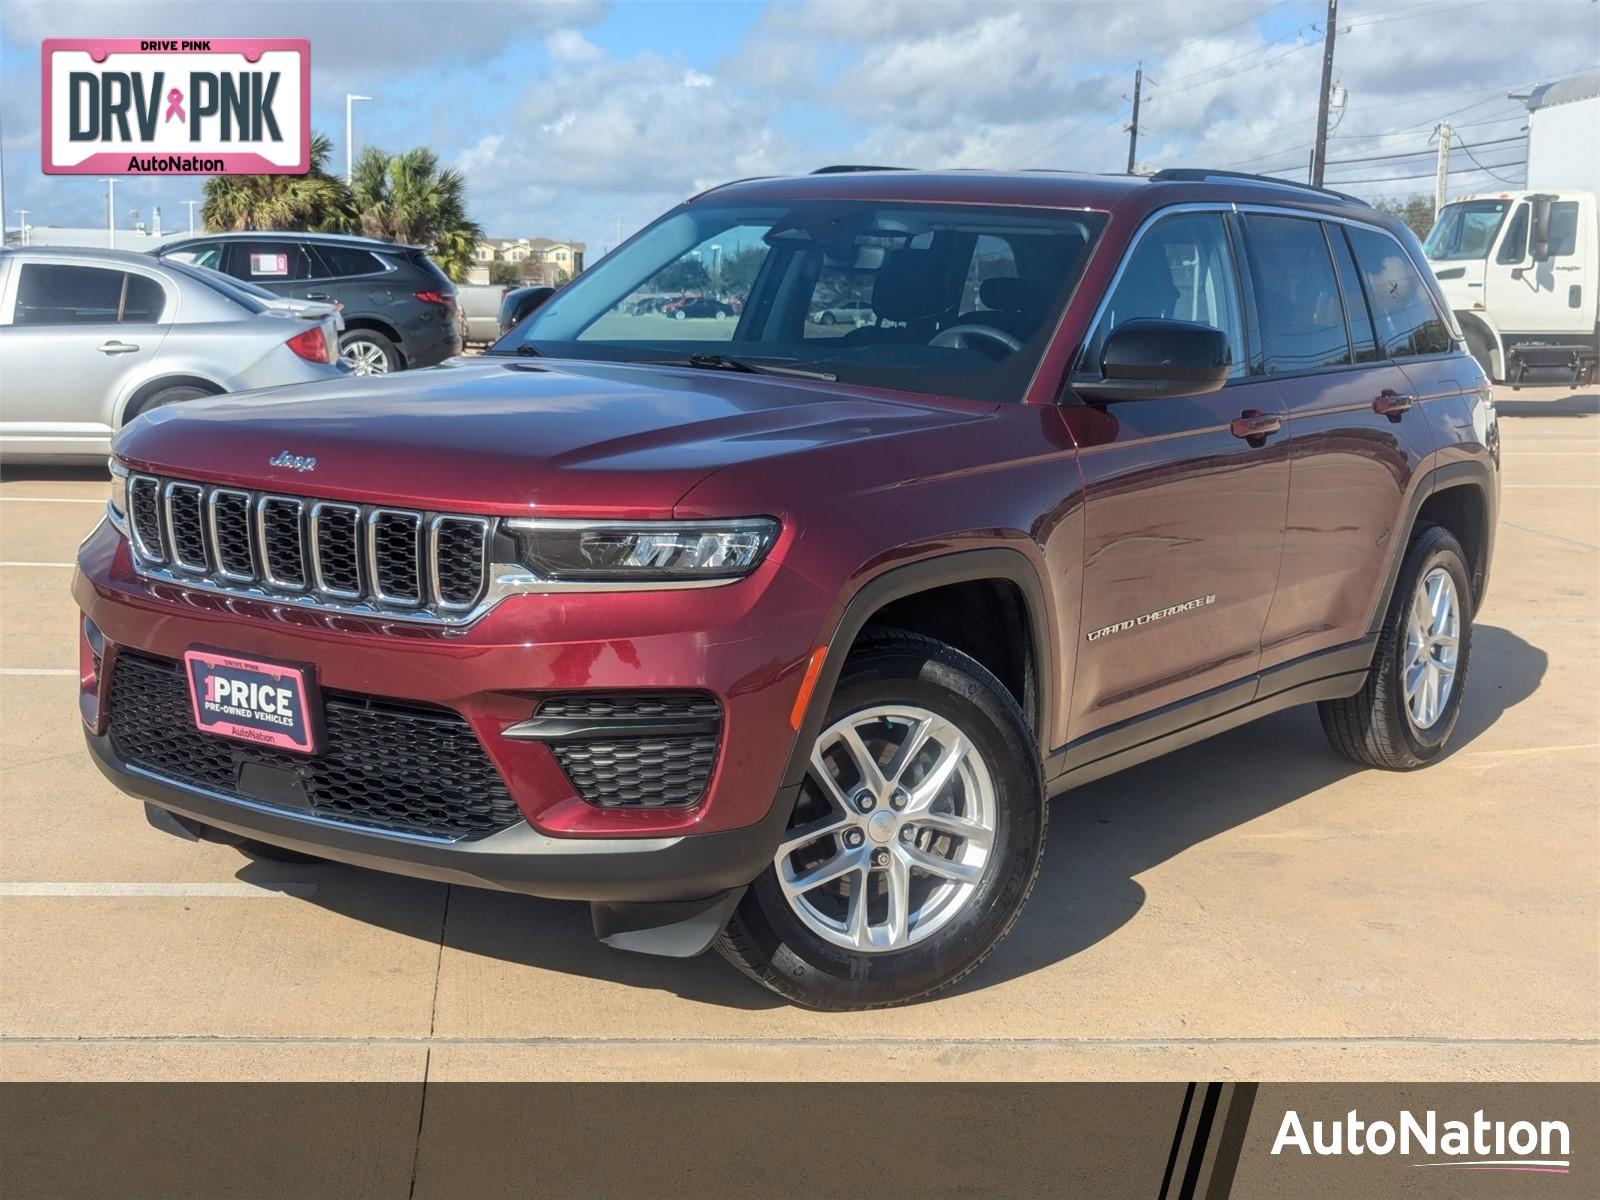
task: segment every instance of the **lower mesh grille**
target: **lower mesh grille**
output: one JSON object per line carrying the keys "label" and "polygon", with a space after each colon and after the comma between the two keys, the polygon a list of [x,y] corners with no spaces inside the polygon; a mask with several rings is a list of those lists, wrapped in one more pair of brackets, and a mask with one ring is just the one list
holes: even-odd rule
{"label": "lower mesh grille", "polygon": [[[548,739],[548,746],[581,798],[593,805],[609,808],[656,808],[689,806],[701,800],[716,760],[720,737],[721,710],[714,696],[696,692],[575,694],[547,697],[537,708],[536,719],[575,721],[581,732]],[[653,735],[646,731],[649,722],[700,724],[704,732]],[[615,726],[615,735],[606,730],[608,724]]]}
{"label": "lower mesh grille", "polygon": [[202,734],[194,728],[188,689],[178,662],[125,650],[114,659],[108,702],[109,732],[119,758],[182,783],[270,803],[279,801],[241,788],[241,769],[266,768],[274,786],[302,793],[310,812],[316,816],[397,831],[454,839],[481,837],[522,821],[520,812],[466,720],[452,712],[395,705],[375,698],[328,692],[323,697],[325,740],[323,752],[310,758]]}

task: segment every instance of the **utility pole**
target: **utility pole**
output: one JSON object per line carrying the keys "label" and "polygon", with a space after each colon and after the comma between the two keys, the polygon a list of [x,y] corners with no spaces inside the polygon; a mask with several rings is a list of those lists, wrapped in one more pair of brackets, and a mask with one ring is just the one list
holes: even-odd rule
{"label": "utility pole", "polygon": [[1438,146],[1434,212],[1436,216],[1445,203],[1453,127],[1447,122],[1442,122],[1437,126]]}
{"label": "utility pole", "polygon": [[26,219],[30,210],[23,208],[17,210],[19,217],[19,227],[20,243],[25,246],[29,244],[28,228]]}
{"label": "utility pole", "polygon": [[199,202],[194,200],[186,200],[184,202],[188,209],[188,232],[192,236],[195,232],[194,209]]}
{"label": "utility pole", "polygon": [[114,193],[115,178],[104,178],[100,180],[107,185],[108,248],[115,249]]}
{"label": "utility pole", "polygon": [[1328,0],[1324,53],[1319,94],[1317,131],[1311,182],[1313,186],[1322,187],[1326,162],[1326,146],[1328,130],[1329,106],[1337,24],[1337,0]]}
{"label": "utility pole", "polygon": [[1135,83],[1132,101],[1132,117],[1128,129],[1130,136],[1126,174],[1134,174],[1139,125],[1140,106],[1142,86],[1142,61],[1136,67]]}

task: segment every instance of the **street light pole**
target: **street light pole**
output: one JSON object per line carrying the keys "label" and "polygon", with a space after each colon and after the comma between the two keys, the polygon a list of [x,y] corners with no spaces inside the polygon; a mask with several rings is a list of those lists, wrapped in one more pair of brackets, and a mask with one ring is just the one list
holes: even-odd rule
{"label": "street light pole", "polygon": [[346,94],[346,182],[351,182],[353,178],[353,105],[357,102],[372,101],[373,97],[356,94]]}
{"label": "street light pole", "polygon": [[108,248],[115,249],[114,195],[115,178],[104,178],[100,180],[107,185]]}
{"label": "street light pole", "polygon": [[195,233],[194,211],[196,206],[200,202],[193,200],[184,201],[188,209],[188,231],[191,236]]}
{"label": "street light pole", "polygon": [[19,227],[20,243],[25,246],[29,244],[28,229],[26,218],[30,210],[23,208],[17,210],[19,215]]}

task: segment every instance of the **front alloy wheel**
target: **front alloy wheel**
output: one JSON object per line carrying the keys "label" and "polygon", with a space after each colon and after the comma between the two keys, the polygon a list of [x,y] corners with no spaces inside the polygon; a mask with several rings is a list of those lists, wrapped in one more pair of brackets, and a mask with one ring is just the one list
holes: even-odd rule
{"label": "front alloy wheel", "polygon": [[850,653],[808,757],[808,767],[792,817],[771,864],[746,892],[718,943],[719,951],[744,973],[795,1004],[830,1010],[881,1007],[920,998],[956,982],[980,964],[1012,927],[1037,877],[1046,829],[1042,775],[1035,737],[1012,694],[981,663],[945,644],[916,634],[887,630],[866,635]]}
{"label": "front alloy wheel", "polygon": [[796,916],[813,933],[836,946],[867,953],[895,950],[918,943],[946,925],[972,899],[994,846],[996,799],[991,774],[970,738],[949,721],[928,710],[908,705],[889,705],[849,714],[826,729],[817,741],[808,778],[828,812],[790,831],[774,858],[778,883]]}

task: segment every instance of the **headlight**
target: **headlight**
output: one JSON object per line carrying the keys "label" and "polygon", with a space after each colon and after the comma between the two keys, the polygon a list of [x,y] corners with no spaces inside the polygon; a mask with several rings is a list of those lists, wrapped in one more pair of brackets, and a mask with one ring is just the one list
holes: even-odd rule
{"label": "headlight", "polygon": [[112,521],[120,528],[125,528],[128,502],[128,468],[114,458],[107,460],[111,476],[111,490],[109,509]]}
{"label": "headlight", "polygon": [[776,539],[780,525],[769,518],[692,521],[588,521],[533,518],[505,520],[501,526],[515,538],[521,562],[542,577],[559,581],[584,582],[651,583],[729,580],[745,576],[760,563]]}

